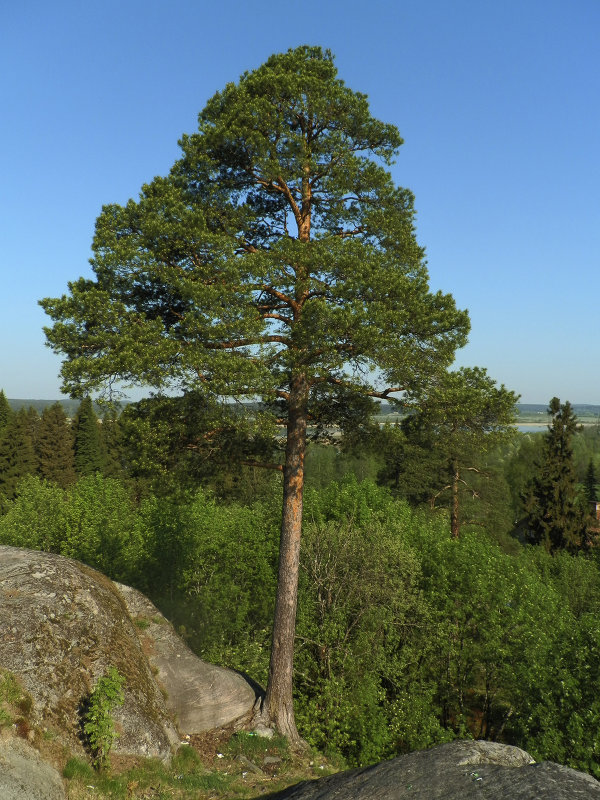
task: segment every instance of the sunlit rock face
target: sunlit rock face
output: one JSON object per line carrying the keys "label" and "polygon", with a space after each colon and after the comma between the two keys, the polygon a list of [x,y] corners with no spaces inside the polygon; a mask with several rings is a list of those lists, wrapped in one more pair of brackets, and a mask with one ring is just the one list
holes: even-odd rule
{"label": "sunlit rock face", "polygon": [[115,752],[168,759],[182,734],[200,732],[232,721],[250,712],[257,696],[253,688],[237,673],[208,665],[193,655],[158,611],[144,596],[126,587],[121,587],[91,568],[61,556],[0,545],[0,668],[15,674],[32,700],[29,721],[40,730],[47,729],[72,751],[81,750],[81,705],[99,678],[113,665],[126,679],[124,705],[113,712],[119,736],[114,746]]}

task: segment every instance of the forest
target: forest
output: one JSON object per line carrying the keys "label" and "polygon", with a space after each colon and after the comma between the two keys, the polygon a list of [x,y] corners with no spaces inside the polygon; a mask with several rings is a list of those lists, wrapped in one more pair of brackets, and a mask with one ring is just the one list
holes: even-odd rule
{"label": "forest", "polygon": [[[446,451],[447,469],[422,446],[423,429],[412,420],[388,426],[374,425],[357,440],[353,437],[311,445],[307,455],[305,506],[296,637],[294,699],[299,732],[311,745],[349,765],[361,765],[458,737],[481,737],[519,745],[539,759],[550,759],[600,775],[600,754],[595,733],[600,722],[600,702],[595,688],[600,677],[600,570],[591,513],[574,527],[567,496],[583,511],[595,495],[600,453],[600,428],[577,429],[569,405],[558,403],[548,430],[533,434],[513,433],[489,450],[484,441],[476,454],[467,441],[459,455],[473,471],[474,481],[460,485],[460,536],[451,536],[452,491],[446,487],[457,451]],[[198,410],[179,398],[151,398],[97,416],[94,404],[86,397],[71,420],[58,402],[39,413],[31,408],[14,412],[0,392],[0,542],[65,554],[145,592],[171,619],[193,650],[206,660],[240,669],[264,685],[267,680],[279,543],[281,474],[217,457],[193,446],[202,431]],[[556,468],[568,476],[563,505],[569,513],[553,522],[565,533],[561,540],[532,535],[539,521],[530,501],[536,491],[539,504],[545,475]],[[561,465],[553,465],[556,436],[561,436]]]}
{"label": "forest", "polygon": [[[0,542],[72,556],[149,595],[201,658],[243,671],[266,687],[258,720],[300,747],[304,742],[350,765],[361,765],[458,737],[488,738],[522,746],[534,756],[600,774],[598,679],[600,675],[600,582],[595,505],[600,454],[600,427],[580,428],[570,403],[550,398],[546,432],[526,436],[515,431],[517,393],[495,382],[481,366],[453,369],[456,352],[468,342],[470,317],[450,295],[430,288],[424,248],[417,241],[413,192],[396,185],[389,170],[403,142],[397,127],[372,117],[366,95],[353,91],[338,77],[332,52],[304,45],[272,57],[214,95],[198,115],[198,131],[180,138],[181,155],[165,177],[156,177],[124,205],[106,204],[96,222],[90,276],[71,281],[65,295],[39,301],[48,316],[47,343],[62,359],[62,392],[80,401],[71,419],[60,404],[15,412],[0,394]],[[132,387],[143,387],[146,398],[119,408],[118,396]],[[382,420],[382,401],[398,412]]]}

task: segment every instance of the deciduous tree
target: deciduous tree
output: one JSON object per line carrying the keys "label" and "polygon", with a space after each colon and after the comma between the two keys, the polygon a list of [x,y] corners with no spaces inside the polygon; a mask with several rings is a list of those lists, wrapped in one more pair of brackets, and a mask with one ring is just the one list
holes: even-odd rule
{"label": "deciduous tree", "polygon": [[62,369],[64,391],[83,394],[120,382],[204,393],[212,399],[262,399],[286,433],[282,462],[273,464],[283,473],[283,510],[278,581],[270,671],[262,717],[293,740],[298,740],[292,704],[292,673],[307,425],[356,418],[348,412],[366,397],[382,397],[423,384],[451,363],[456,348],[466,343],[468,313],[457,310],[452,296],[430,292],[423,251],[415,239],[413,194],[395,186],[387,169],[403,142],[396,128],[371,117],[366,96],[352,91],[338,78],[331,53],[307,45],[275,56],[214,96],[199,116],[199,132],[181,138],[182,155],[168,175],[144,186],[139,201],[105,207],[97,222],[92,264],[96,277],[70,283],[70,295],[41,302],[55,323],[46,333],[51,346],[66,357]]}

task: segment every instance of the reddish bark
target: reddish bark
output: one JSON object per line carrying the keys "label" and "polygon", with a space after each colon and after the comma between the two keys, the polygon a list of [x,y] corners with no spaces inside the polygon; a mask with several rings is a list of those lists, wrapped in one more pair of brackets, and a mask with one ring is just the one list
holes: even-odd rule
{"label": "reddish bark", "polygon": [[280,542],[278,579],[269,677],[262,715],[266,722],[273,725],[293,743],[299,743],[300,739],[295,723],[293,705],[293,662],[302,518],[307,419],[308,384],[303,374],[293,379],[289,399],[289,408],[283,494],[283,511]]}

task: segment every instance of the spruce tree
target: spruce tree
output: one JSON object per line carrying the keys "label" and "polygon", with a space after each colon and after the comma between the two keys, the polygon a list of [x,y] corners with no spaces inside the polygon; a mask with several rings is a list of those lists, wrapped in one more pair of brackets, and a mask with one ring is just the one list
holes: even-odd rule
{"label": "spruce tree", "polygon": [[75,469],[77,476],[81,477],[99,472],[103,472],[105,464],[98,419],[95,413],[91,399],[88,395],[81,402],[74,423],[75,453]]}
{"label": "spruce tree", "polygon": [[64,488],[75,482],[76,478],[75,467],[73,433],[61,403],[57,403],[44,409],[40,423],[36,445],[38,460],[39,471],[42,477]]}
{"label": "spruce tree", "polygon": [[37,462],[32,440],[31,423],[29,415],[25,409],[20,409],[8,422],[0,439],[0,502],[4,511],[7,501],[14,499],[19,481],[25,476],[36,472]]}
{"label": "spruce tree", "polygon": [[5,395],[4,390],[0,390],[0,437],[14,414],[7,400]]}
{"label": "spruce tree", "polygon": [[576,417],[569,402],[562,404],[555,396],[550,402],[548,412],[551,416],[551,422],[545,435],[542,456],[536,467],[536,471],[525,497],[525,509],[531,538],[534,543],[543,545],[550,553],[563,549],[575,551],[586,542],[586,510],[578,495],[572,441],[578,429]]}
{"label": "spruce tree", "polygon": [[585,477],[584,485],[587,498],[590,503],[597,501],[597,484],[598,482],[594,463],[593,459],[590,458]]}

